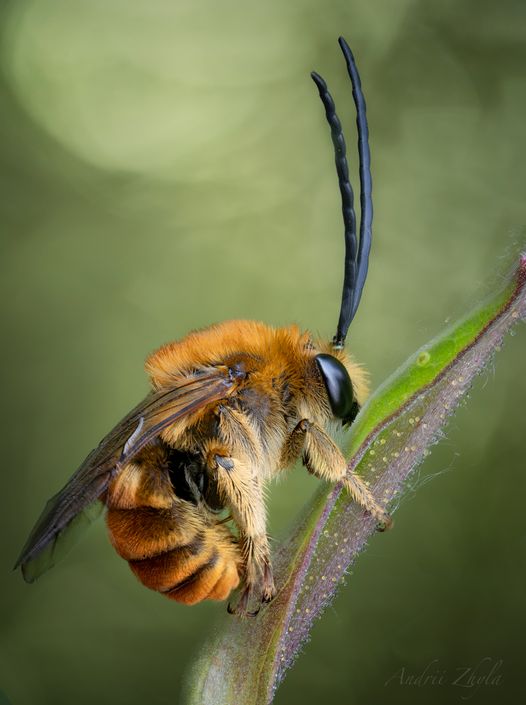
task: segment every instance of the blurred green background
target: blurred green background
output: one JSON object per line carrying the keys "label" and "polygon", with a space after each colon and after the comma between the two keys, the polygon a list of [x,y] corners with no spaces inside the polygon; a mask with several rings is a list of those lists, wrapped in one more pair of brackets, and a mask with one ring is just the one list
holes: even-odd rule
{"label": "blurred green background", "polygon": [[[221,2],[92,0],[3,0],[0,5],[0,183],[3,439],[1,638],[0,689],[11,705],[167,705],[179,702],[183,674],[225,608],[221,603],[185,608],[141,587],[110,546],[100,521],[64,562],[31,587],[9,570],[41,509],[98,440],[146,392],[143,358],[160,344],[215,321],[245,316],[278,325],[294,322],[328,336],[334,332],[341,286],[342,232],[330,137],[309,71],[315,68],[327,78],[345,125],[354,168],[354,116],[348,79],[336,40],[343,33],[357,57],[368,104],[373,159],[375,230],[369,281],[349,341],[377,385],[412,352],[480,298],[525,241],[526,111],[526,6],[520,0],[419,0]],[[433,451],[397,512],[395,530],[374,539],[277,694],[276,704],[452,703],[467,698],[476,703],[520,702],[526,693],[524,667],[526,532],[524,526],[525,328],[507,344],[449,426],[446,440]],[[298,469],[271,491],[271,533],[279,538],[317,482]],[[454,684],[464,666],[480,677],[497,664],[493,680],[470,690]],[[441,683],[402,684],[424,672],[442,674]]]}

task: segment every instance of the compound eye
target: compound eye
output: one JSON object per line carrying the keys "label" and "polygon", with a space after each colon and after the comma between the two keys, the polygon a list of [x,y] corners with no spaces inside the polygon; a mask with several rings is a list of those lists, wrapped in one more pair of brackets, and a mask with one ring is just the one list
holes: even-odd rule
{"label": "compound eye", "polygon": [[346,368],[339,360],[328,354],[318,354],[315,358],[316,363],[324,382],[331,408],[335,417],[343,419],[350,419],[354,414],[356,405],[354,399],[352,383]]}

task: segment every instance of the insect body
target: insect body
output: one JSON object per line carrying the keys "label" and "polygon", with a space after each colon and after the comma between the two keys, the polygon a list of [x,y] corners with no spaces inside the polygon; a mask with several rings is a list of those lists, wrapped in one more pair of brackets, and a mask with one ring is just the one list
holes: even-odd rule
{"label": "insect body", "polygon": [[348,328],[356,312],[367,273],[372,211],[365,105],[354,60],[346,43],[339,39],[353,85],[359,140],[361,195],[360,237],[358,241],[343,135],[331,95],[320,75],[313,73],[331,128],[343,206],[346,248],[345,274],[338,330],[332,342],[316,340],[295,326],[274,328],[258,322],[233,320],[194,332],[179,341],[165,345],[146,359],[146,369],[152,384],[152,392],[104,438],[62,490],[50,500],[17,561],[29,581],[51,566],[67,533],[78,525],[94,503],[102,501],[107,508],[107,523],[112,544],[146,586],[188,605],[207,599],[224,599],[241,583],[243,590],[234,611],[246,615],[251,598],[268,603],[275,593],[266,523],[265,488],[268,481],[301,459],[309,472],[331,482],[342,481],[349,493],[384,527],[390,519],[360,478],[348,470],[345,459],[331,436],[336,424],[351,424],[367,394],[366,375],[343,348]]}

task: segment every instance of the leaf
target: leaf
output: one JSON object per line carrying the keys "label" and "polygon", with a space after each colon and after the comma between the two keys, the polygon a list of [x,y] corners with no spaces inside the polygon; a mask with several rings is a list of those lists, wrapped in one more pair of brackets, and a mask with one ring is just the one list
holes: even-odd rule
{"label": "leaf", "polygon": [[[337,486],[322,486],[312,499],[290,538],[282,543],[274,557],[275,576],[279,595],[253,619],[229,618],[213,641],[206,646],[193,670],[187,689],[187,705],[263,705],[271,702],[276,689],[307,638],[314,620],[331,601],[346,572],[375,530],[375,522]],[[440,439],[442,428],[469,388],[473,380],[500,347],[503,337],[518,320],[526,318],[526,254],[521,254],[517,268],[505,281],[505,285],[470,314],[420,349],[373,394],[360,413],[342,444],[350,467],[365,478],[379,501],[388,505],[391,510],[403,491],[406,480],[428,452],[429,447]]]}

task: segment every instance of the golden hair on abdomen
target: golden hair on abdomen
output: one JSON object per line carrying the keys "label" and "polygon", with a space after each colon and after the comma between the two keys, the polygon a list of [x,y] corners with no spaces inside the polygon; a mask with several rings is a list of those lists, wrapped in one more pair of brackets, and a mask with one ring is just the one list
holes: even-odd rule
{"label": "golden hair on abdomen", "polygon": [[239,583],[239,567],[242,561],[239,549],[230,531],[193,503],[176,496],[167,471],[167,449],[160,444],[147,448],[131,463],[122,470],[109,486],[106,498],[108,508],[106,520],[111,541],[118,554],[128,561],[133,572],[145,586],[181,603],[194,604],[206,599],[224,600]]}

